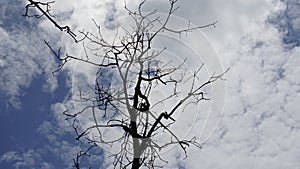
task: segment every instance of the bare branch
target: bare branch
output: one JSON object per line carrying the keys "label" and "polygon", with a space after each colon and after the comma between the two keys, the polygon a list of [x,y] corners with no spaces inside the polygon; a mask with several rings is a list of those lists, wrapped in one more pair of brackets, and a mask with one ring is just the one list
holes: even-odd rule
{"label": "bare branch", "polygon": [[[192,26],[190,21],[181,29],[173,29],[167,26],[179,6],[176,6],[177,0],[169,0],[169,9],[165,16],[161,18],[156,10],[149,12],[142,12],[146,1],[142,1],[135,10],[130,9],[125,5],[125,9],[134,23],[127,28],[123,27],[119,28],[113,36],[111,42],[103,37],[100,25],[93,19],[92,21],[97,29],[96,33],[90,33],[83,30],[78,32],[83,38],[77,40],[77,35],[67,26],[62,26],[55,21],[55,17],[51,13],[51,5],[54,1],[44,3],[32,0],[28,0],[23,16],[39,18],[44,17],[60,30],[65,32],[77,43],[82,41],[83,57],[63,52],[59,47],[57,51],[48,41],[44,40],[45,44],[59,62],[58,69],[53,74],[61,70],[68,61],[77,61],[97,68],[95,84],[87,84],[87,89],[78,86],[78,94],[71,100],[80,105],[74,111],[68,110],[63,112],[67,120],[72,120],[72,126],[76,135],[76,140],[80,141],[87,140],[91,145],[88,149],[80,151],[78,155],[73,160],[75,168],[79,169],[82,157],[88,156],[91,149],[97,145],[119,146],[118,152],[112,154],[114,168],[128,168],[137,169],[143,166],[150,168],[163,168],[155,163],[157,159],[167,164],[167,160],[161,156],[160,151],[171,145],[179,145],[186,157],[188,148],[191,144],[201,149],[202,145],[198,144],[195,136],[190,139],[182,139],[170,127],[177,122],[174,114],[180,110],[185,111],[187,107],[193,104],[197,105],[204,100],[209,100],[205,88],[218,80],[225,80],[224,76],[228,69],[220,74],[213,74],[205,81],[199,85],[200,76],[204,63],[191,74],[185,69],[186,59],[180,64],[174,63],[172,59],[166,61],[162,59],[166,46],[160,50],[152,49],[152,44],[159,34],[166,31],[178,34],[190,32],[194,30],[212,27],[216,27],[216,22],[201,26]],[[152,99],[154,89],[163,86],[170,88],[166,96],[156,99]],[[108,128],[123,132],[115,138],[110,140],[105,137]],[[166,143],[161,143],[156,140],[158,132],[166,134]],[[156,110],[159,104],[172,104],[167,108]],[[82,118],[91,120],[86,124],[80,125],[78,124]],[[41,15],[29,14],[31,9],[36,9]],[[181,90],[178,86],[186,85],[187,90]],[[181,100],[176,99],[178,95],[182,96]],[[125,34],[121,34],[122,30]]]}
{"label": "bare branch", "polygon": [[[54,24],[54,26],[58,28],[60,31],[64,31],[71,36],[76,43],[80,42],[80,41],[84,40],[85,36],[81,39],[77,39],[76,34],[71,30],[69,26],[60,26],[53,18],[55,17],[51,15],[50,11],[51,7],[50,5],[56,1],[51,1],[46,3],[38,2],[39,1],[28,0],[29,2],[30,3],[26,5],[25,9],[25,14],[22,15],[26,17],[31,17],[40,18],[43,16],[45,16],[50,22]],[[40,15],[30,15],[28,14],[29,10],[29,8],[35,8],[43,14]],[[46,8],[46,10],[45,10],[40,6],[45,6]]]}

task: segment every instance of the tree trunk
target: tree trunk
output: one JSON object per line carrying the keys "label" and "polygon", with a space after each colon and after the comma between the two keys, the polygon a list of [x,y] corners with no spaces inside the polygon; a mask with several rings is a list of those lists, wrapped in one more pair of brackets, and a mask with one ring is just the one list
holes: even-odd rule
{"label": "tree trunk", "polygon": [[139,169],[140,167],[140,158],[134,158],[133,161],[131,169]]}

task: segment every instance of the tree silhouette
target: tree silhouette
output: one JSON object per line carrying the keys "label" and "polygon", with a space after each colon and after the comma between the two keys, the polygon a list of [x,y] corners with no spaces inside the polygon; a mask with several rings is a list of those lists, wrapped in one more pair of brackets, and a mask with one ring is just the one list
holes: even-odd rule
{"label": "tree silhouette", "polygon": [[[177,0],[169,0],[169,11],[165,14],[163,19],[157,15],[157,11],[145,12],[142,9],[145,1],[141,2],[136,10],[131,10],[125,4],[125,8],[132,22],[129,28],[123,28],[124,34],[120,36],[117,32],[114,39],[111,43],[103,37],[100,27],[94,19],[93,21],[97,30],[97,34],[83,31],[79,31],[78,35],[71,30],[69,26],[61,26],[50,13],[51,5],[55,1],[47,2],[41,2],[28,0],[24,16],[38,18],[45,17],[61,31],[65,31],[76,43],[86,42],[96,47],[87,47],[83,45],[85,53],[85,58],[80,57],[67,54],[63,56],[60,49],[56,51],[46,40],[45,43],[53,53],[60,61],[59,67],[55,72],[61,70],[66,63],[71,60],[77,60],[97,67],[95,86],[89,89],[93,91],[94,95],[87,95],[85,91],[79,90],[79,97],[81,102],[85,102],[86,106],[75,112],[70,112],[67,110],[63,112],[67,120],[71,120],[76,134],[76,139],[80,141],[87,140],[91,146],[86,150],[79,152],[77,156],[73,159],[75,168],[79,169],[81,158],[89,155],[90,150],[104,144],[114,146],[118,146],[119,151],[111,155],[114,160],[112,165],[116,168],[128,168],[137,169],[143,166],[150,168],[162,167],[156,164],[157,159],[166,162],[159,153],[164,149],[173,145],[179,145],[185,155],[187,155],[186,148],[191,145],[201,148],[201,145],[197,143],[196,137],[185,139],[181,139],[172,131],[171,127],[176,121],[173,115],[183,110],[191,104],[197,105],[201,100],[208,100],[204,91],[205,87],[218,80],[222,80],[224,73],[211,75],[204,83],[199,85],[196,82],[204,65],[199,65],[199,68],[192,73],[187,73],[183,66],[186,61],[184,58],[181,64],[174,64],[163,59],[163,55],[165,48],[159,50],[152,48],[155,39],[161,33],[165,31],[177,34],[187,33],[195,29],[211,27],[215,27],[216,22],[202,26],[193,27],[188,23],[186,28],[177,30],[168,27],[172,14],[179,8],[175,6]],[[86,127],[79,127],[79,116],[84,116],[87,114],[92,114],[92,119],[90,125]],[[153,93],[153,89],[158,89],[164,87],[168,87],[171,92],[157,100]],[[112,140],[105,137],[105,129],[112,128],[121,133],[118,137]],[[169,138],[167,142],[162,144],[156,138],[157,134],[162,134]],[[180,91],[177,86],[189,84],[188,90]],[[156,107],[161,104],[172,104],[162,110]],[[183,97],[176,102],[169,103],[171,99],[178,98],[179,94]],[[92,57],[97,59],[90,59]]]}

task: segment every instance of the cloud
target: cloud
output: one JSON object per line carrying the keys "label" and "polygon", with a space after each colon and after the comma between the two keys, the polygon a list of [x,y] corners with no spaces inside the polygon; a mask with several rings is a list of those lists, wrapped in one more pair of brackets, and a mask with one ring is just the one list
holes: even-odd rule
{"label": "cloud", "polygon": [[29,150],[23,153],[21,153],[13,151],[8,152],[2,155],[0,161],[2,163],[11,163],[13,167],[13,168],[17,169],[24,168],[29,168],[36,169],[40,168],[47,169],[52,169],[56,168],[49,163],[42,160],[41,157],[40,153],[32,149]]}
{"label": "cloud", "polygon": [[46,39],[45,33],[40,29],[36,28],[36,21],[35,21],[22,17],[24,10],[21,2],[11,3],[5,5],[6,0],[0,2],[5,4],[1,7],[5,14],[1,16],[2,23],[0,26],[0,48],[1,52],[0,57],[0,78],[2,79],[0,83],[0,92],[8,98],[4,102],[11,104],[14,108],[21,108],[20,96],[24,95],[24,89],[28,87],[31,84],[32,80],[38,76],[44,76],[45,83],[44,84],[44,91],[51,92],[57,88],[57,82],[56,77],[52,76],[52,71],[56,69],[55,59],[46,47],[43,41],[44,36]]}
{"label": "cloud", "polygon": [[281,38],[285,36],[283,32],[279,31],[271,24],[267,22],[260,22],[254,31],[244,34],[239,41],[238,48],[229,48],[233,53],[230,66],[231,70],[228,75],[227,79],[227,98],[224,116],[218,130],[208,143],[203,145],[203,150],[193,150],[185,163],[187,168],[198,168],[199,164],[203,168],[254,168],[258,169],[263,168],[292,168],[296,166],[300,166],[299,160],[295,158],[300,155],[295,148],[300,146],[297,142],[300,132],[298,123],[299,119],[298,107],[295,103],[299,101],[299,78],[297,78],[299,71],[297,64],[299,61],[299,48],[295,47],[291,50],[286,50]]}
{"label": "cloud", "polygon": [[298,46],[300,45],[300,41],[298,37],[300,36],[300,18],[299,20],[300,11],[299,13],[300,6],[299,2],[296,0],[287,0],[285,1],[284,1],[282,9],[273,14],[269,17],[268,22],[274,24],[277,29],[283,34],[283,41],[287,46],[285,47],[293,47]]}
{"label": "cloud", "polygon": [[[42,39],[38,38],[40,35],[38,31],[20,30],[21,31],[5,32],[6,36],[1,36],[0,48],[2,52],[0,56],[1,63],[1,71],[0,76],[2,80],[0,83],[1,88],[0,91],[8,96],[10,104],[17,108],[20,108],[21,104],[18,98],[24,94],[24,92],[22,89],[28,87],[33,79],[38,76],[44,75],[46,82],[44,85],[44,91],[51,92],[57,87],[57,82],[55,77],[53,77],[51,72],[56,68],[54,59],[45,47]],[[42,54],[41,51],[46,51]],[[34,46],[30,44],[35,44]]]}
{"label": "cloud", "polygon": [[20,158],[15,151],[12,151],[8,152],[2,155],[0,160],[1,162],[4,161],[8,162],[12,162],[16,160],[20,160]]}
{"label": "cloud", "polygon": [[214,21],[218,21],[216,29],[202,29],[217,48],[218,51],[222,53],[229,47],[235,47],[239,42],[239,40],[245,33],[250,32],[257,28],[258,21],[267,15],[274,8],[274,4],[271,4],[268,0],[260,1],[259,0],[247,1],[232,0],[226,1],[219,0],[207,1],[199,1],[185,0],[183,1],[178,1],[180,8],[176,11],[175,15],[185,18],[187,20],[191,20],[192,23],[196,25],[205,25]]}
{"label": "cloud", "polygon": [[[87,143],[88,141],[83,139],[81,142],[77,141],[75,132],[72,126],[74,120],[65,120],[65,116],[61,113],[67,108],[71,111],[71,108],[66,106],[73,106],[68,99],[67,102],[54,104],[51,108],[53,114],[50,119],[45,120],[37,129],[37,132],[40,136],[45,142],[42,147],[38,149],[42,158],[46,160],[54,166],[64,168],[72,168],[73,164],[73,159],[77,157],[75,156],[82,151],[86,151],[92,144]],[[93,168],[101,168],[104,159],[102,150],[100,147],[96,147],[89,151],[92,156],[82,158],[82,162],[80,164],[82,169],[85,167],[88,168],[91,166]]]}

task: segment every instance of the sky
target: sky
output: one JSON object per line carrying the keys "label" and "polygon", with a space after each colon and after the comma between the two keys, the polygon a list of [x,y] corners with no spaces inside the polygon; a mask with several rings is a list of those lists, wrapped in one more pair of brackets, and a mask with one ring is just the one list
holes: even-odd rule
{"label": "sky", "polygon": [[[185,159],[180,149],[175,149],[165,156],[170,163],[164,168],[211,169],[232,168],[254,169],[271,168],[279,169],[294,168],[300,168],[300,104],[300,68],[298,64],[300,60],[300,3],[296,0],[254,0],[250,1],[242,0],[215,0],[205,1],[179,0],[177,4],[181,7],[174,13],[179,17],[190,21],[197,26],[217,21],[216,28],[207,28],[202,30],[218,55],[218,59],[224,70],[229,67],[230,71],[226,75],[226,85],[224,105],[217,128],[203,145],[201,150],[192,147],[188,149],[188,157]],[[0,79],[0,130],[2,134],[0,145],[0,168],[30,169],[35,168],[71,168],[74,155],[86,146],[75,141],[75,135],[69,123],[65,121],[62,113],[65,109],[73,106],[70,98],[74,97],[74,86],[86,81],[90,83],[95,77],[86,75],[95,70],[71,61],[64,69],[53,76],[52,72],[57,69],[58,62],[43,42],[44,38],[66,51],[71,51],[75,53],[82,53],[82,48],[75,45],[69,37],[52,26],[47,20],[21,17],[24,12],[25,0],[0,0]],[[55,2],[52,7],[53,12],[59,22],[69,25],[76,30],[86,29],[95,30],[91,21],[92,17],[107,29],[114,27],[112,20],[124,14],[123,7],[123,1],[93,0],[78,2],[71,0]],[[102,168],[109,167],[109,160],[105,160],[105,151],[100,149],[87,161],[94,168]],[[148,0],[147,8],[165,12],[169,1]],[[134,1],[127,1],[129,7],[134,7],[138,3]],[[85,168],[89,164],[84,163]]]}

